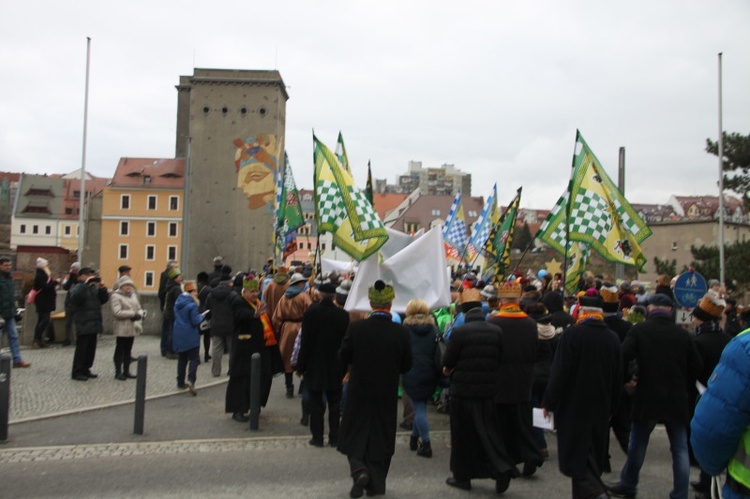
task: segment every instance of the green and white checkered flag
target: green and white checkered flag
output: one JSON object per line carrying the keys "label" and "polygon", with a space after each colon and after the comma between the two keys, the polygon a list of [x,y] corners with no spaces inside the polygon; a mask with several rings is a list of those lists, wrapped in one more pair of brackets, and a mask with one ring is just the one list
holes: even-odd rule
{"label": "green and white checkered flag", "polygon": [[315,190],[316,221],[319,232],[331,232],[336,245],[359,262],[374,253],[388,240],[388,235],[382,222],[363,192],[355,186],[352,177],[340,164],[337,157],[321,142],[313,135],[314,145],[315,173],[314,178]]}

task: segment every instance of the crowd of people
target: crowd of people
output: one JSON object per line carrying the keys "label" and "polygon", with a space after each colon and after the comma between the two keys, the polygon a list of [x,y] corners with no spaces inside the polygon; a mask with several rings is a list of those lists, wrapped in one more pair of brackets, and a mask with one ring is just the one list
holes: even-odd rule
{"label": "crowd of people", "polygon": [[[301,424],[309,425],[311,446],[322,447],[328,444],[347,456],[352,482],[350,497],[384,494],[398,426],[399,396],[404,407],[401,427],[410,430],[409,447],[418,457],[433,458],[427,413],[429,404],[439,401],[449,415],[451,437],[448,486],[471,491],[472,480],[492,478],[497,493],[505,493],[515,478],[534,475],[549,456],[545,432],[533,425],[534,412],[555,418],[559,471],[571,479],[573,498],[635,497],[651,433],[657,424],[664,424],[669,439],[673,473],[671,498],[687,498],[690,486],[707,497],[713,479],[728,467],[724,497],[750,497],[750,405],[745,395],[750,384],[749,343],[750,310],[742,310],[716,279],[692,312],[691,325],[675,325],[674,279],[659,275],[654,290],[636,281],[615,282],[586,272],[580,282],[577,295],[564,294],[560,275],[516,273],[489,284],[470,271],[456,276],[451,288],[451,305],[434,311],[420,298],[410,299],[402,316],[392,310],[395,288],[381,280],[368,284],[369,312],[343,310],[355,275],[315,274],[310,266],[272,268],[272,261],[261,271],[233,273],[220,256],[215,258],[213,272],[200,272],[195,280],[186,280],[176,260],[167,263],[158,292],[162,311],[161,355],[177,360],[176,386],[195,396],[201,345],[212,376],[222,376],[222,357],[229,356],[225,410],[236,422],[249,422],[253,354],[260,355],[260,406],[266,407],[274,376],[283,374],[287,398],[301,395]],[[50,311],[43,294],[60,286],[67,291],[65,308],[77,329],[72,378],[81,382],[98,376],[91,369],[102,324],[102,306],[109,302],[114,320],[116,380],[130,380],[131,349],[146,315],[126,265],[110,291],[94,270],[74,264],[64,281],[51,279],[46,260],[39,258],[35,287],[40,311],[33,344],[42,349]],[[10,261],[0,259],[0,312],[5,322],[15,367],[29,367],[20,357],[7,284]],[[602,474],[610,471],[610,427],[626,460],[616,483],[603,483]],[[690,483],[691,460],[701,466],[700,480]],[[72,339],[66,324],[66,342]]]}

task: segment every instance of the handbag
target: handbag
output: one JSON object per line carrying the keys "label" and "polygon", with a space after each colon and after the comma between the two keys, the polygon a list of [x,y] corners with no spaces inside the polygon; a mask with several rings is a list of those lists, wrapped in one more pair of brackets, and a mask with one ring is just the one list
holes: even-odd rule
{"label": "handbag", "polygon": [[32,288],[26,296],[26,303],[31,304],[35,303],[35,299],[36,297],[39,292],[39,290],[33,289]]}

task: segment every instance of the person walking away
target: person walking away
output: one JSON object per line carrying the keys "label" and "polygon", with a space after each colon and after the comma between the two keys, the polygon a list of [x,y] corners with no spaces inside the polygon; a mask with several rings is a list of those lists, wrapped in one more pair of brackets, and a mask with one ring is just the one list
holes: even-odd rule
{"label": "person walking away", "polygon": [[259,292],[260,282],[252,276],[243,281],[240,298],[231,302],[234,328],[231,338],[232,344],[230,362],[230,377],[227,387],[225,399],[225,413],[232,413],[232,419],[239,422],[249,422],[248,414],[250,407],[250,392],[252,384],[252,372],[251,365],[252,355],[256,353],[260,355],[260,406],[265,407],[269,398],[274,371],[281,372],[282,368],[277,342],[265,304],[259,300]]}
{"label": "person walking away", "polygon": [[212,343],[211,350],[211,372],[213,377],[220,377],[222,370],[222,359],[225,351],[230,351],[229,365],[231,365],[232,349],[227,347],[232,344],[232,335],[235,327],[234,320],[233,303],[238,297],[232,290],[233,280],[222,280],[209,291],[206,307],[209,311],[207,317],[211,322],[210,330]]}
{"label": "person walking away", "polygon": [[95,357],[98,335],[103,332],[103,321],[101,308],[109,299],[109,294],[107,288],[93,269],[85,267],[79,271],[79,283],[74,286],[71,292],[71,300],[74,310],[74,318],[76,330],[76,344],[71,375],[73,380],[86,381],[91,378],[98,378],[97,374],[91,371]]}
{"label": "person walking away", "polygon": [[[203,320],[203,315],[199,313],[197,293],[197,287],[195,282],[186,282],[184,292],[177,297],[174,306],[174,324],[172,336],[173,340],[172,350],[178,354],[177,371],[177,389],[187,388],[192,396],[198,395],[195,386],[197,375],[197,368],[200,362],[199,350],[200,346],[200,332],[198,327]],[[186,379],[186,368],[187,370],[187,382]]]}
{"label": "person walking away", "polygon": [[689,333],[672,321],[673,302],[667,295],[655,294],[649,299],[647,320],[632,327],[622,345],[623,362],[636,361],[638,368],[633,403],[631,430],[627,458],[620,474],[620,483],[608,484],[610,494],[619,497],[634,497],[637,490],[639,473],[644,461],[650,435],[658,422],[664,422],[670,443],[673,469],[673,489],[670,493],[671,499],[686,499],[688,495],[690,469],[687,430],[690,420],[690,398],[689,387],[694,384],[703,364],[697,349]]}
{"label": "person walking away", "polygon": [[33,346],[36,348],[45,348],[54,339],[49,336],[45,338],[45,334],[49,334],[51,319],[51,312],[55,310],[56,306],[56,289],[60,283],[58,279],[53,279],[49,267],[49,262],[45,259],[40,257],[36,259],[36,272],[33,285],[33,289],[37,291],[34,303],[37,314],[37,323],[35,327]]}
{"label": "person walking away", "polygon": [[310,295],[303,290],[307,280],[302,274],[296,273],[290,278],[288,287],[279,301],[272,318],[274,330],[279,334],[279,347],[284,364],[285,381],[287,398],[294,398],[293,369],[291,363],[291,358],[294,342],[301,326],[302,317],[312,302]]}
{"label": "person walking away", "polygon": [[158,296],[160,304],[160,310],[162,313],[161,340],[160,346],[161,350],[161,356],[165,357],[170,353],[171,345],[170,330],[169,332],[170,321],[164,316],[164,312],[166,301],[167,285],[169,284],[170,278],[169,274],[173,269],[178,267],[178,263],[174,260],[169,260],[165,269],[160,275],[160,281],[158,291]]}
{"label": "person walking away", "polygon": [[321,299],[309,307],[303,316],[299,351],[297,356],[296,371],[301,375],[309,393],[308,409],[311,434],[310,445],[323,447],[325,403],[328,404],[329,445],[334,448],[338,443],[340,416],[339,405],[341,397],[344,372],[339,354],[342,341],[349,325],[349,313],[336,306],[333,301],[336,290],[334,285],[327,283],[321,285],[318,289]]}
{"label": "person walking away", "polygon": [[[698,376],[698,380],[704,387],[708,386],[709,379],[719,362],[724,349],[731,339],[730,335],[726,334],[721,327],[721,317],[725,310],[726,301],[721,299],[716,291],[709,290],[693,310],[693,322],[696,334],[694,341],[703,362],[703,368]],[[705,471],[701,469],[699,482],[691,482],[693,489],[704,494],[710,494],[711,475]],[[700,397],[696,390],[695,394],[696,404]]]}
{"label": "person walking away", "polygon": [[372,312],[369,318],[351,323],[341,344],[340,357],[342,364],[349,373],[347,392],[347,402],[344,407],[337,450],[347,456],[353,484],[350,490],[350,497],[356,498],[361,497],[366,489],[368,495],[386,494],[386,481],[395,446],[397,418],[399,376],[409,370],[412,364],[412,355],[407,327],[393,322],[390,311],[395,295],[393,287],[378,279],[367,291]]}
{"label": "person walking away", "polygon": [[137,378],[130,371],[130,366],[132,359],[131,353],[135,337],[142,333],[142,319],[144,314],[137,295],[133,281],[127,276],[123,276],[116,282],[115,291],[111,294],[109,303],[114,317],[113,331],[116,341],[113,359],[115,366],[115,379],[124,380]]}
{"label": "person walking away", "polygon": [[211,347],[210,317],[207,314],[209,310],[208,305],[208,296],[211,289],[208,284],[209,280],[208,274],[205,272],[199,272],[197,276],[196,282],[198,290],[199,312],[204,315],[204,320],[199,327],[200,333],[203,339],[204,355],[204,362],[208,363],[211,359],[210,351]]}
{"label": "person walking away", "polygon": [[170,359],[177,359],[178,357],[173,349],[173,330],[175,317],[174,308],[177,298],[181,295],[183,291],[182,287],[183,277],[181,269],[176,266],[169,271],[169,278],[166,286],[165,301],[163,311],[163,316],[167,329],[167,353],[162,355]]}
{"label": "person walking away", "polygon": [[619,337],[603,322],[602,300],[594,288],[580,299],[580,313],[576,324],[567,328],[560,339],[551,368],[548,385],[543,399],[545,410],[553,413],[557,432],[559,469],[562,474],[571,478],[572,486],[572,498],[577,499],[604,499],[608,497],[601,476],[606,459],[606,451],[609,438],[609,418],[616,410],[622,385],[621,348]]}
{"label": "person walking away", "polygon": [[408,302],[406,308],[406,316],[403,323],[409,330],[409,335],[412,353],[412,368],[402,376],[404,392],[410,397],[414,412],[414,421],[409,443],[410,450],[415,451],[418,456],[431,458],[433,453],[431,446],[427,416],[427,402],[435,392],[438,382],[438,374],[435,368],[435,351],[437,347],[436,338],[440,334],[428,305],[424,300],[414,299]]}
{"label": "person walking away", "polygon": [[726,499],[750,498],[750,429],[750,384],[750,329],[746,329],[731,340],[723,350],[719,363],[709,379],[707,389],[698,402],[691,424],[691,442],[694,454],[700,466],[707,474],[718,478],[726,469],[726,481],[722,490],[722,496]]}
{"label": "person walking away", "polygon": [[450,405],[450,421],[451,443],[450,468],[453,475],[445,480],[447,485],[464,490],[471,490],[471,480],[478,478],[494,478],[496,493],[506,492],[512,478],[520,474],[508,453],[497,424],[495,397],[498,383],[498,373],[503,355],[503,332],[498,326],[485,321],[485,314],[481,307],[481,298],[479,289],[465,289],[460,296],[460,306],[466,322],[455,328],[447,347],[443,361],[443,374],[450,377],[451,400]]}
{"label": "person walking away", "polygon": [[533,376],[537,345],[537,323],[521,309],[519,302],[522,289],[520,283],[506,281],[499,284],[497,293],[501,303],[498,312],[488,317],[487,321],[498,326],[503,332],[503,355],[499,369],[499,383],[495,397],[499,430],[505,441],[506,450],[515,464],[523,463],[522,476],[532,476],[538,467],[542,466],[544,461],[532,429],[532,413],[533,405],[531,401],[533,382]]}
{"label": "person walking away", "polygon": [[64,340],[61,346],[66,347],[71,345],[73,336],[72,335],[74,321],[73,314],[73,308],[70,302],[70,291],[74,285],[78,283],[78,273],[82,265],[78,262],[74,262],[71,266],[68,273],[62,283],[62,289],[66,291],[66,295],[64,303],[65,318],[64,335]]}
{"label": "person walking away", "polygon": [[6,257],[0,257],[0,316],[4,322],[2,330],[8,336],[8,344],[10,348],[13,360],[13,367],[18,368],[27,368],[32,365],[28,362],[23,361],[21,356],[18,335],[16,320],[16,309],[15,286],[11,275],[12,267],[12,262],[10,258]]}

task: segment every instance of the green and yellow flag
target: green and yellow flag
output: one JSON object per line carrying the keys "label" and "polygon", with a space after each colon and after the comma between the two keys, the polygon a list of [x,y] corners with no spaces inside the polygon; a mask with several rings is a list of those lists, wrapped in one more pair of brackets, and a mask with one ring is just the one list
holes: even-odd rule
{"label": "green and yellow flag", "polygon": [[314,173],[316,221],[319,232],[332,232],[334,244],[356,260],[361,261],[376,252],[389,239],[386,229],[363,192],[356,187],[351,176],[343,167],[336,156],[321,142],[313,134],[315,171]]}
{"label": "green and yellow flag", "polygon": [[576,151],[573,160],[573,172],[569,191],[563,195],[540,228],[539,237],[561,253],[565,254],[565,244],[567,240],[585,243],[609,261],[635,266],[643,272],[646,261],[639,244],[652,234],[650,229],[624,197],[608,176],[598,160],[588,146],[579,132],[577,132]]}
{"label": "green and yellow flag", "polygon": [[483,248],[487,261],[484,277],[491,277],[491,275],[501,275],[506,272],[510,264],[510,255],[520,202],[522,187],[517,190],[517,193],[513,200],[497,222],[492,228]]}

